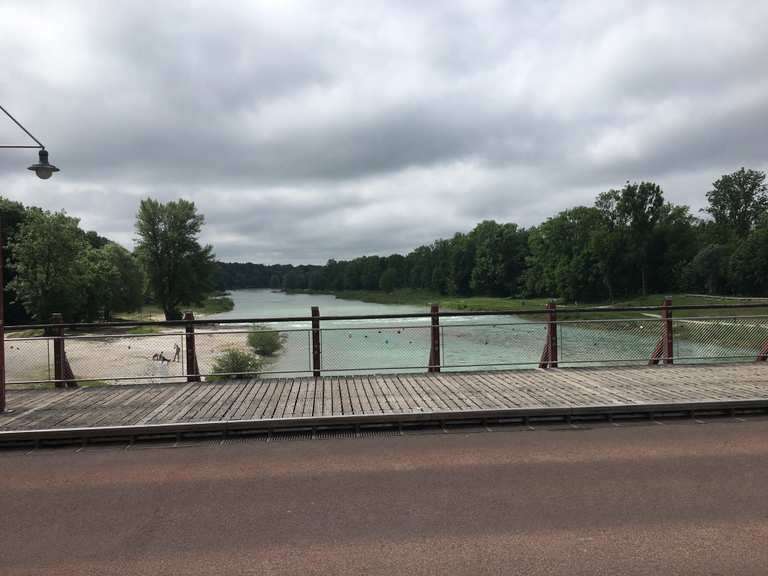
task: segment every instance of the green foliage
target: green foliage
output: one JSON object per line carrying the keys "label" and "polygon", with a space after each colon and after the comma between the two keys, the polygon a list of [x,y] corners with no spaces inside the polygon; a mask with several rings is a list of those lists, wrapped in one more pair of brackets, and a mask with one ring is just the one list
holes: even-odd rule
{"label": "green foliage", "polygon": [[193,311],[198,311],[204,314],[215,314],[230,311],[234,309],[234,302],[229,296],[223,295],[216,296],[209,296],[204,299],[200,307],[193,308]]}
{"label": "green foliage", "polygon": [[379,280],[379,289],[387,293],[391,293],[395,288],[396,278],[397,280],[397,274],[394,269],[388,267],[381,276]]}
{"label": "green foliage", "polygon": [[732,250],[730,246],[719,244],[708,244],[701,249],[685,269],[686,285],[693,288],[703,286],[708,294],[717,294],[724,292],[729,280],[729,266]]}
{"label": "green foliage", "polygon": [[138,335],[156,334],[161,332],[157,326],[145,326],[136,326],[129,328],[126,332],[127,334]]}
{"label": "green foliage", "polygon": [[89,264],[87,257],[88,246],[78,225],[78,220],[63,213],[52,213],[36,208],[30,208],[12,243],[12,266],[17,274],[9,286],[29,314],[35,319],[42,322],[49,321],[52,313],[61,312],[67,320],[78,319],[83,307],[82,295],[87,281],[87,272]]}
{"label": "green foliage", "polygon": [[[3,267],[4,279],[6,285],[12,282],[16,274],[11,264],[14,259],[13,250],[15,246],[7,240],[13,238],[26,217],[27,211],[21,203],[13,201],[0,197],[0,242],[4,242],[5,248]],[[4,302],[4,313],[3,317],[7,323],[26,323],[31,319],[23,306],[12,298],[5,297]]]}
{"label": "green foliage", "polygon": [[200,246],[197,240],[205,218],[197,212],[194,203],[183,199],[164,204],[149,198],[141,201],[137,216],[136,229],[139,237],[136,251],[145,269],[153,297],[162,308],[168,321],[181,318],[181,306],[199,302],[213,289],[214,263],[211,246]]}
{"label": "green foliage", "polygon": [[554,297],[559,296],[569,301],[586,301],[604,299],[607,293],[601,272],[600,260],[601,254],[597,249],[595,234],[599,234],[607,224],[599,209],[594,208],[578,207],[563,212],[549,219],[530,233],[529,240],[530,255],[528,259],[528,269],[525,276],[526,290],[527,294]]}
{"label": "green foliage", "polygon": [[263,361],[258,356],[251,352],[244,351],[237,348],[228,348],[216,355],[212,367],[212,373],[218,376],[209,376],[207,380],[212,381],[230,379],[244,379],[257,377],[263,366]]}
{"label": "green foliage", "polygon": [[134,311],[139,309],[143,303],[146,283],[146,276],[137,258],[130,252],[118,244],[110,242],[101,249],[105,254],[112,267],[116,270],[119,281],[111,286],[110,310],[121,311]]}
{"label": "green foliage", "polygon": [[749,169],[742,168],[730,174],[724,175],[713,183],[713,189],[706,194],[710,205],[704,210],[712,216],[720,239],[727,241],[735,238],[740,239],[747,237],[759,221],[768,211],[768,190],[765,185],[766,173]]}
{"label": "green foliage", "polygon": [[265,329],[267,327],[255,325],[249,333],[247,337],[247,342],[249,346],[254,352],[260,356],[272,356],[276,354],[282,349],[284,342],[284,338],[276,331]]}
{"label": "green foliage", "polygon": [[735,290],[738,294],[761,295],[768,294],[768,226],[761,226],[740,242],[734,251],[730,261],[730,269]]}

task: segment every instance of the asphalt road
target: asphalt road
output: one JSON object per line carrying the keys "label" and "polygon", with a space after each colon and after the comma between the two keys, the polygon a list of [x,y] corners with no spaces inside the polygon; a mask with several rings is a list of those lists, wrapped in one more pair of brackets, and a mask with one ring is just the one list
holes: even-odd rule
{"label": "asphalt road", "polygon": [[303,441],[237,442],[186,447],[98,448],[77,452],[67,449],[0,453],[0,574],[196,575],[201,574],[570,574],[729,575],[768,574],[768,419],[722,420],[704,423],[680,422],[585,429],[515,429],[503,432]]}

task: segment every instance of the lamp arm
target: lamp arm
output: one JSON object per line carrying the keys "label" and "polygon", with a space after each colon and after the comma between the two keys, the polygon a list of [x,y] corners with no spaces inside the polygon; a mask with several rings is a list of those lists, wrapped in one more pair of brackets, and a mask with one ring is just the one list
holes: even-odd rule
{"label": "lamp arm", "polygon": [[0,104],[0,109],[20,128],[33,140],[37,143],[37,146],[25,145],[0,145],[0,148],[34,148],[45,149],[45,146],[36,138],[15,118]]}

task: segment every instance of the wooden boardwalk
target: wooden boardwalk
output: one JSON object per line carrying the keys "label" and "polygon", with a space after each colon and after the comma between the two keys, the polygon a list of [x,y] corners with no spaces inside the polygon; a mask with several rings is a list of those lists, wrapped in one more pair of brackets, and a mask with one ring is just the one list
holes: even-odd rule
{"label": "wooden boardwalk", "polygon": [[312,378],[255,379],[212,383],[110,386],[61,390],[23,390],[8,392],[8,407],[11,412],[0,415],[0,435],[6,431],[126,426],[204,422],[231,422],[248,420],[305,419],[341,416],[402,415],[531,409],[550,409],[741,401],[759,400],[768,402],[768,363],[746,364],[605,368],[575,368],[548,370],[520,370],[468,373],[379,375]]}

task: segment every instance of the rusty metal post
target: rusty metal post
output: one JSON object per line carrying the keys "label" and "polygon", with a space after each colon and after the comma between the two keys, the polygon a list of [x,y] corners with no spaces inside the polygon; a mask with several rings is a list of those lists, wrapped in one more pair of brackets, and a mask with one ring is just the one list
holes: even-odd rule
{"label": "rusty metal post", "polygon": [[547,332],[545,344],[540,359],[539,368],[558,368],[558,351],[557,324],[556,302],[549,302],[546,307],[548,316],[547,325]]}
{"label": "rusty metal post", "polygon": [[766,341],[763,345],[756,359],[754,360],[757,362],[764,362],[768,361],[768,341]]}
{"label": "rusty metal post", "polygon": [[547,337],[549,352],[549,368],[558,368],[558,349],[557,326],[557,321],[556,302],[551,302],[547,304],[548,314]]}
{"label": "rusty metal post", "polygon": [[194,320],[193,312],[189,311],[184,314],[184,320],[191,321],[185,326],[186,354],[186,364],[187,382],[199,382],[201,381],[198,364],[196,359],[195,336],[194,324],[190,322]]}
{"label": "rusty metal post", "polygon": [[[53,328],[54,348],[54,372],[55,388],[62,388],[66,387],[64,380],[65,376],[64,359],[65,350],[64,349],[64,334],[63,327],[58,326]],[[58,313],[53,313],[50,321],[54,324],[63,324],[63,319],[62,314]]]}
{"label": "rusty metal post", "polygon": [[674,347],[673,332],[672,312],[671,308],[672,304],[672,300],[669,296],[664,299],[662,310],[662,317],[664,321],[663,335],[664,341],[664,364],[673,364]]}
{"label": "rusty metal post", "polygon": [[441,348],[440,335],[439,312],[439,305],[435,304],[432,304],[430,309],[431,321],[431,339],[428,372],[441,372]]}
{"label": "rusty metal post", "polygon": [[4,319],[4,309],[5,305],[4,292],[5,287],[4,282],[4,257],[2,221],[0,217],[0,414],[6,410],[6,385],[5,362],[5,342]]}
{"label": "rusty metal post", "polygon": [[312,329],[311,333],[312,339],[312,365],[313,375],[316,379],[321,376],[321,354],[320,331],[320,320],[319,307],[315,306],[311,306],[311,323]]}
{"label": "rusty metal post", "polygon": [[[5,342],[4,321],[4,317],[0,315],[0,414],[6,410],[6,389],[5,366]],[[3,290],[2,282],[0,279],[0,290]],[[1,298],[0,300],[0,308],[3,304]],[[1,260],[0,262],[0,268],[2,265]]]}

